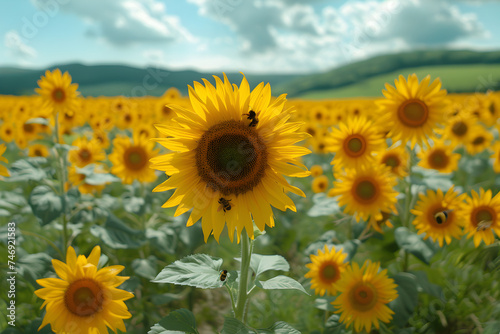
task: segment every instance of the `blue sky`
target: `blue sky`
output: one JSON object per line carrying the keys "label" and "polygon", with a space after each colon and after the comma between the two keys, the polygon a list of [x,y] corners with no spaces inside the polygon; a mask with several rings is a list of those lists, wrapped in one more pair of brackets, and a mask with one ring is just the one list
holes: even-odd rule
{"label": "blue sky", "polygon": [[335,0],[150,0],[5,0],[0,3],[0,66],[19,66],[31,68],[42,68],[53,65],[77,62],[88,64],[117,63],[142,67],[151,65],[175,69],[191,69],[203,71],[243,71],[247,73],[304,73],[321,71],[347,63],[380,54],[428,48],[500,50],[500,25],[497,18],[500,13],[500,0],[374,0],[370,1],[354,0],[343,1]]}

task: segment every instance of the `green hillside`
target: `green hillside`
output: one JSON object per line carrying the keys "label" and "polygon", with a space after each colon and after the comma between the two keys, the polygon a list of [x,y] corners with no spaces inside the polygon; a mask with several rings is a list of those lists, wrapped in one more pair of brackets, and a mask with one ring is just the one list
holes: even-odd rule
{"label": "green hillside", "polygon": [[[356,86],[365,81],[386,74],[392,82],[395,74],[409,72],[405,70],[409,68],[412,74],[420,67],[424,72],[431,68],[438,69],[441,65],[449,69],[454,68],[463,68],[468,80],[473,76],[476,82],[479,74],[475,78],[473,73],[469,73],[468,66],[475,65],[500,65],[500,51],[490,52],[436,50],[431,51],[416,51],[404,53],[379,56],[366,60],[350,64],[322,73],[303,76],[279,86],[274,91],[287,92],[291,96],[304,96],[317,95],[321,91],[331,92],[336,89],[347,90],[346,95],[354,91],[349,88],[352,84]],[[461,90],[455,92],[476,91],[476,86],[464,85]],[[439,72],[427,72],[436,76],[444,76]],[[461,77],[462,73],[458,73],[452,78],[465,79]],[[370,93],[362,91],[361,95],[374,94],[372,89]],[[365,87],[370,88],[370,80]],[[473,66],[471,72],[475,71]],[[453,87],[449,86],[451,92]]]}
{"label": "green hillside", "polygon": [[301,98],[310,99],[345,98],[360,97],[371,97],[382,96],[382,91],[386,82],[394,86],[394,81],[400,74],[406,77],[415,72],[420,79],[430,74],[432,79],[440,77],[444,88],[453,93],[472,92],[483,92],[489,89],[500,90],[500,64],[482,64],[480,65],[450,65],[432,66],[408,68],[387,73],[371,77],[367,79],[358,81],[354,84],[330,90],[324,90],[310,91],[298,96]]}

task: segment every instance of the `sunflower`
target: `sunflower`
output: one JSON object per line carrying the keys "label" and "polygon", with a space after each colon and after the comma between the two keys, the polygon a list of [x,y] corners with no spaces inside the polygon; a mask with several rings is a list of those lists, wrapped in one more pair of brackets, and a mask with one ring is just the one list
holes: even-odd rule
{"label": "sunflower", "polygon": [[75,250],[70,246],[67,251],[66,263],[53,259],[52,263],[57,275],[61,278],[50,278],[38,279],[37,283],[44,288],[34,291],[38,297],[45,300],[41,308],[46,307],[46,313],[39,330],[49,324],[54,332],[59,333],[85,334],[108,333],[108,327],[116,333],[116,329],[125,332],[125,328],[123,320],[132,317],[123,301],[133,298],[133,293],[116,288],[130,277],[117,276],[125,267],[117,265],[99,269],[97,268],[100,256],[100,246],[95,246],[88,258],[82,255],[76,256]]}
{"label": "sunflower", "polygon": [[416,205],[411,211],[416,217],[413,222],[419,234],[425,233],[424,239],[431,238],[434,242],[438,241],[441,248],[445,240],[447,245],[451,243],[452,238],[460,239],[464,222],[464,216],[459,214],[459,210],[463,204],[463,196],[460,196],[452,187],[444,194],[440,188],[436,192],[428,189],[426,195],[419,193],[419,200]]}
{"label": "sunflower", "polygon": [[71,84],[71,77],[66,71],[63,75],[59,69],[55,69],[52,73],[48,69],[45,73],[45,78],[43,75],[38,82],[39,87],[34,90],[44,99],[44,106],[51,109],[53,113],[68,111],[69,112],[75,112],[77,107],[78,91],[77,93],[78,84]]}
{"label": "sunflower", "polygon": [[283,176],[304,177],[310,174],[299,159],[310,152],[307,148],[293,145],[310,136],[305,133],[297,132],[303,123],[287,123],[292,109],[284,109],[285,95],[280,96],[271,103],[271,89],[269,84],[260,83],[251,93],[247,79],[243,77],[240,87],[231,84],[224,74],[224,82],[215,75],[216,87],[204,79],[205,87],[196,81],[193,88],[189,85],[189,94],[192,110],[177,106],[172,106],[177,116],[166,124],[156,125],[157,129],[168,138],[156,138],[161,145],[174,152],[151,160],[154,168],[164,171],[170,178],[155,188],[156,192],[178,188],[163,207],[178,206],[174,215],[177,216],[193,208],[187,223],[189,227],[201,218],[205,242],[212,233],[217,242],[226,222],[229,236],[232,242],[235,228],[239,239],[244,227],[249,236],[253,237],[252,217],[259,230],[263,231],[266,225],[273,228],[274,222],[271,205],[283,211],[290,209],[297,211],[293,202],[285,193],[289,191],[305,197],[301,190],[289,184]]}
{"label": "sunflower", "polygon": [[328,177],[324,175],[320,175],[320,176],[314,178],[312,184],[312,190],[314,193],[318,193],[325,192],[328,187]]}
{"label": "sunflower", "polygon": [[483,152],[486,148],[490,147],[492,141],[494,137],[493,134],[483,127],[479,125],[466,143],[465,147],[467,152],[471,155],[479,154],[479,153]]}
{"label": "sunflower", "polygon": [[314,165],[310,168],[311,176],[316,177],[317,177],[323,174],[323,168],[319,165]]}
{"label": "sunflower", "polygon": [[340,281],[337,283],[338,289],[341,293],[332,304],[338,309],[334,313],[341,313],[339,321],[344,322],[347,328],[354,322],[354,328],[358,333],[364,328],[368,334],[371,330],[372,324],[379,330],[379,321],[387,323],[391,320],[394,313],[386,304],[398,297],[397,286],[392,279],[388,278],[387,273],[387,268],[379,272],[380,264],[367,260],[360,269],[358,263],[352,263],[342,275]]}
{"label": "sunflower", "polygon": [[408,77],[408,81],[400,74],[399,80],[395,80],[395,88],[387,83],[383,92],[386,99],[380,100],[376,102],[380,109],[379,122],[386,125],[390,130],[389,135],[395,141],[400,140],[404,143],[410,141],[412,149],[417,143],[421,144],[424,143],[428,144],[427,137],[431,136],[436,125],[443,122],[446,114],[446,90],[441,90],[441,82],[438,78],[430,84],[430,76],[428,76],[419,83],[417,76],[413,74]]}
{"label": "sunflower", "polygon": [[33,144],[29,146],[28,151],[28,156],[31,157],[46,157],[50,154],[49,153],[48,147],[42,144]]}
{"label": "sunflower", "polygon": [[382,226],[387,226],[387,227],[392,229],[393,225],[390,220],[390,219],[393,215],[391,213],[382,211],[382,218],[380,219],[375,219],[374,217],[370,217],[369,224],[374,230],[380,233],[383,233]]}
{"label": "sunflower", "polygon": [[73,140],[72,146],[78,147],[69,151],[68,161],[77,167],[81,168],[92,163],[100,162],[105,160],[106,156],[104,151],[96,140],[89,140],[85,137],[81,137]]}
{"label": "sunflower", "polygon": [[479,194],[473,190],[471,193],[472,197],[466,197],[466,204],[462,206],[460,213],[465,218],[464,233],[468,233],[467,238],[473,237],[475,247],[478,247],[482,240],[488,245],[492,244],[494,240],[493,230],[500,237],[500,195],[498,194],[492,197],[492,191],[490,190],[485,191],[481,187]]}
{"label": "sunflower", "polygon": [[[82,194],[86,194],[99,193],[105,188],[106,184],[94,185],[90,184],[86,182],[86,174],[79,172],[75,166],[70,166],[68,174],[68,182],[73,186],[78,187],[78,191]],[[94,173],[104,173],[105,171],[101,169],[97,164],[94,168]],[[68,185],[69,188],[69,183]]]}
{"label": "sunflower", "polygon": [[331,135],[333,139],[330,148],[335,154],[331,164],[347,168],[359,168],[360,166],[373,163],[375,159],[372,153],[382,150],[386,147],[385,141],[380,135],[377,129],[372,122],[363,117],[349,117],[345,123],[340,123],[338,129],[334,128]]}
{"label": "sunflower", "polygon": [[477,126],[476,123],[477,119],[473,117],[471,113],[466,111],[462,111],[455,115],[449,118],[444,128],[436,130],[436,132],[441,134],[443,140],[451,140],[451,146],[457,146],[465,144],[468,140],[471,134]]}
{"label": "sunflower", "polygon": [[496,173],[500,173],[500,141],[496,141],[492,147],[493,153],[493,154],[489,157],[493,159],[493,169]]}
{"label": "sunflower", "polygon": [[[4,144],[0,144],[0,161],[6,163],[8,163],[8,160],[4,157],[2,156],[4,152],[5,154],[6,149],[6,145]],[[5,166],[0,165],[0,176],[2,176],[6,177],[10,176],[9,172]]]}
{"label": "sunflower", "polygon": [[345,260],[347,256],[341,249],[337,251],[332,247],[331,251],[325,244],[323,252],[320,248],[318,251],[318,255],[311,254],[310,259],[312,263],[306,264],[306,267],[310,269],[304,276],[311,279],[311,288],[315,290],[315,294],[320,295],[325,295],[326,292],[329,295],[333,295],[337,294],[337,289],[336,282],[338,282],[346,268],[348,264]]}
{"label": "sunflower", "polygon": [[418,153],[418,157],[421,161],[417,164],[424,168],[437,170],[442,173],[450,173],[458,169],[458,162],[460,159],[461,155],[457,153],[453,153],[454,147],[449,145],[445,145],[443,141],[435,139],[432,146],[422,150]]}
{"label": "sunflower", "polygon": [[340,206],[344,206],[344,212],[355,216],[358,223],[360,218],[367,221],[371,218],[378,220],[383,218],[382,212],[390,213],[395,211],[395,206],[397,193],[393,188],[397,182],[395,177],[391,175],[388,167],[373,164],[373,165],[362,166],[360,169],[347,171],[345,174],[338,175],[338,181],[334,181],[334,190],[332,194],[339,197],[338,202]]}
{"label": "sunflower", "polygon": [[15,128],[12,123],[4,122],[0,127],[0,139],[5,142],[8,143],[13,141],[16,135],[15,130],[16,132]]}
{"label": "sunflower", "polygon": [[390,167],[391,173],[396,176],[400,178],[404,178],[408,175],[409,167],[408,169],[409,154],[405,147],[406,146],[394,146],[394,145],[385,150],[377,153],[377,158],[380,163]]}
{"label": "sunflower", "polygon": [[111,172],[122,179],[123,183],[130,184],[135,180],[142,182],[151,182],[155,181],[157,177],[154,171],[150,168],[149,160],[157,156],[158,154],[158,150],[154,150],[155,143],[141,136],[135,134],[133,137],[133,143],[129,137],[121,136],[116,137],[113,141],[113,152],[108,156],[113,166]]}

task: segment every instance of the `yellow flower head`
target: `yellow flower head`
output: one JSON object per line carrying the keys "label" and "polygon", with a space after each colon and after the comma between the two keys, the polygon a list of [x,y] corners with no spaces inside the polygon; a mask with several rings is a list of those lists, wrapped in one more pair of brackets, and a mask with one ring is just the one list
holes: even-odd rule
{"label": "yellow flower head", "polygon": [[28,156],[33,157],[46,157],[50,154],[49,153],[48,147],[42,144],[33,144],[29,146],[28,151]]}
{"label": "yellow flower head", "polygon": [[337,288],[336,284],[340,279],[348,264],[345,260],[348,254],[342,252],[342,250],[336,251],[334,247],[330,250],[329,250],[327,245],[324,246],[324,251],[318,249],[318,255],[311,254],[310,257],[312,263],[306,264],[306,267],[310,269],[304,276],[311,279],[311,288],[315,290],[315,294],[319,295],[323,295],[326,293],[329,295],[335,295],[337,292]]}
{"label": "yellow flower head", "polygon": [[441,82],[438,78],[430,84],[430,76],[428,76],[419,83],[417,76],[413,74],[406,79],[400,74],[399,80],[395,80],[395,88],[387,83],[383,92],[386,99],[377,101],[380,108],[380,115],[379,122],[386,125],[390,130],[389,135],[394,141],[401,140],[405,144],[410,141],[412,149],[416,143],[427,144],[427,137],[431,136],[433,132],[433,128],[444,121],[447,103],[445,99],[446,95],[446,90],[441,90]]}
{"label": "yellow flower head", "polygon": [[377,153],[378,162],[389,167],[390,167],[391,173],[399,178],[403,178],[407,176],[409,168],[408,167],[409,154],[405,147],[406,146],[393,146],[384,151]]}
{"label": "yellow flower head", "polygon": [[439,140],[435,140],[433,145],[427,148],[423,148],[418,154],[420,161],[418,165],[424,168],[437,170],[442,173],[450,173],[458,169],[458,162],[460,159],[461,155],[457,153],[453,153],[454,147],[449,145],[445,145],[443,141]]}
{"label": "yellow flower head", "polygon": [[320,175],[320,176],[314,178],[312,184],[312,191],[315,193],[319,193],[324,192],[327,190],[329,181],[328,182],[328,177],[324,175]]}
{"label": "yellow flower head", "polygon": [[323,168],[319,165],[314,165],[310,168],[311,176],[316,177],[317,177],[323,174]]}
{"label": "yellow flower head", "polygon": [[98,264],[100,256],[100,246],[95,246],[88,258],[82,255],[77,256],[73,248],[69,247],[67,251],[66,263],[53,259],[52,263],[59,278],[50,278],[38,279],[37,283],[44,287],[34,292],[38,297],[45,300],[41,307],[46,307],[46,314],[39,329],[50,324],[53,331],[59,334],[84,334],[107,333],[109,328],[116,333],[116,329],[126,331],[123,320],[132,317],[123,301],[133,298],[133,294],[116,288],[130,277],[117,276],[125,267],[117,265],[98,269]]}
{"label": "yellow flower head", "polygon": [[194,87],[189,86],[189,97],[192,107],[188,109],[175,105],[171,106],[177,115],[169,123],[155,126],[166,138],[155,139],[162,145],[173,152],[151,160],[154,168],[164,171],[170,178],[155,188],[154,192],[177,189],[163,207],[177,207],[175,217],[193,208],[187,223],[189,227],[201,219],[205,242],[212,233],[217,241],[227,221],[229,237],[232,241],[236,228],[238,241],[244,227],[249,236],[253,236],[253,220],[261,232],[266,226],[273,227],[274,223],[271,205],[283,211],[289,209],[296,210],[294,203],[285,193],[291,192],[305,197],[301,190],[289,184],[283,176],[304,177],[310,174],[300,161],[300,157],[311,152],[307,148],[293,145],[310,136],[305,133],[298,132],[303,123],[288,123],[292,109],[284,109],[286,98],[282,95],[272,101],[270,84],[261,83],[252,92],[244,76],[240,86],[232,85],[224,74],[224,81],[214,75],[216,86],[205,80],[203,85],[195,81]]}
{"label": "yellow flower head", "polygon": [[71,163],[77,167],[81,168],[92,163],[101,162],[105,160],[106,156],[104,151],[96,140],[89,140],[85,137],[80,137],[73,141],[72,146],[77,147],[69,151],[68,159],[70,163]]}
{"label": "yellow flower head", "polygon": [[353,263],[349,266],[346,269],[337,285],[338,289],[341,293],[332,304],[338,309],[335,313],[341,313],[340,320],[348,327],[354,322],[354,328],[358,333],[364,328],[368,333],[371,331],[372,325],[379,329],[379,321],[387,323],[391,320],[394,313],[386,304],[398,297],[397,286],[392,279],[388,278],[387,273],[387,268],[379,272],[380,264],[367,260],[360,269],[358,263]]}
{"label": "yellow flower head", "polygon": [[41,96],[44,101],[44,106],[50,108],[55,113],[68,111],[71,112],[76,112],[78,94],[77,90],[79,85],[71,83],[71,77],[66,71],[63,75],[58,68],[52,72],[47,70],[40,80],[37,81],[40,88],[34,90]]}
{"label": "yellow flower head", "polygon": [[424,239],[430,238],[434,241],[438,241],[440,246],[443,247],[443,240],[447,245],[451,243],[452,238],[459,239],[462,234],[462,227],[465,221],[464,216],[459,214],[459,210],[463,204],[462,202],[463,196],[459,196],[452,186],[444,195],[440,188],[435,192],[429,189],[426,194],[419,194],[419,200],[412,212],[416,217],[413,222],[419,234],[425,233]]}
{"label": "yellow flower head", "polygon": [[[8,160],[4,157],[2,156],[3,154],[6,150],[6,145],[4,144],[0,144],[0,161],[6,163],[8,163]],[[9,172],[5,166],[0,165],[0,176],[2,176],[6,177],[10,176]]]}
{"label": "yellow flower head", "polygon": [[478,154],[482,152],[489,147],[490,147],[494,137],[493,134],[483,127],[478,125],[471,134],[468,140],[465,145],[467,152],[472,155]]}

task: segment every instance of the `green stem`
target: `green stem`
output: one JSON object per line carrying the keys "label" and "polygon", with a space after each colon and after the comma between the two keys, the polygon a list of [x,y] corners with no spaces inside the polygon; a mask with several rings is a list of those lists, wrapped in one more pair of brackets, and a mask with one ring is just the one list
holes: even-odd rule
{"label": "green stem", "polygon": [[253,247],[249,241],[249,237],[244,229],[241,236],[241,267],[239,280],[238,295],[237,303],[235,311],[235,318],[243,322],[244,311],[248,295],[247,293],[248,283],[249,269],[252,249]]}
{"label": "green stem", "polygon": [[[66,168],[66,159],[56,147],[56,151],[59,162],[60,172],[60,186],[63,212],[61,216],[62,223],[63,229],[63,246],[64,258],[66,257],[66,253],[68,245],[68,238],[67,219],[66,214],[67,208],[65,186],[66,181],[67,183]],[[59,122],[59,113],[56,113],[55,120],[55,137],[56,145],[60,145]]]}
{"label": "green stem", "polygon": [[231,290],[227,284],[225,284],[225,288],[226,288],[229,294],[231,301],[232,308],[234,311],[236,307],[235,304],[234,298]]}

